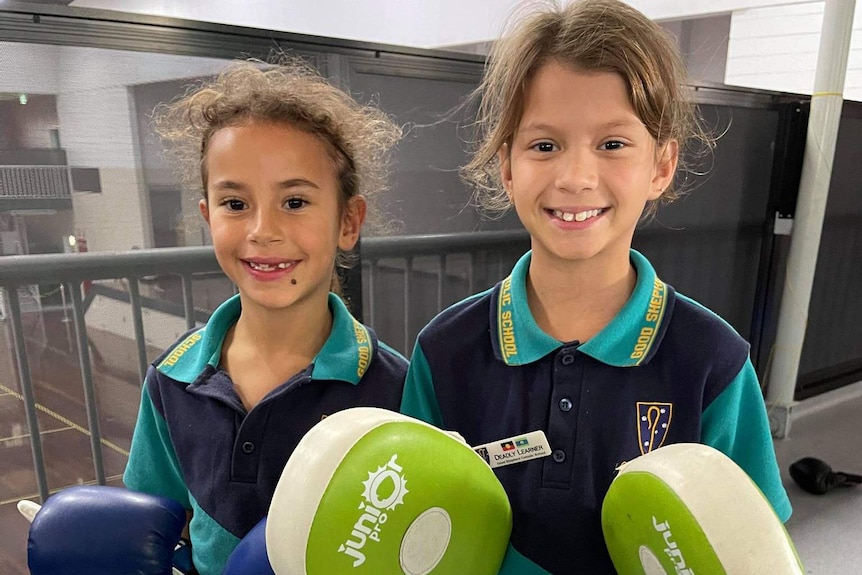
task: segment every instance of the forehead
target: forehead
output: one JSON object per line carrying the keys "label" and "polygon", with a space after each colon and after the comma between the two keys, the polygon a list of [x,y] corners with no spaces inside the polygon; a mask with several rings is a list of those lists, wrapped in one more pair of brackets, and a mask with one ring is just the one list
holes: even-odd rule
{"label": "forehead", "polygon": [[214,132],[210,139],[205,160],[211,176],[220,171],[252,171],[256,170],[301,171],[314,173],[334,175],[334,165],[327,146],[320,137],[288,124],[253,121],[236,125],[226,126]]}
{"label": "forehead", "polygon": [[238,148],[255,152],[261,152],[269,150],[281,151],[290,150],[300,151],[309,147],[312,153],[325,150],[323,142],[318,137],[287,123],[277,123],[252,120],[238,124],[225,126],[213,132],[209,144],[209,150],[221,151],[225,148]]}
{"label": "forehead", "polygon": [[588,71],[563,65],[556,61],[551,61],[542,65],[535,73],[525,87],[520,130],[536,124],[550,124],[562,127],[572,123],[582,127],[594,124],[629,124],[642,127],[642,123],[631,103],[628,87],[622,76],[612,72]]}

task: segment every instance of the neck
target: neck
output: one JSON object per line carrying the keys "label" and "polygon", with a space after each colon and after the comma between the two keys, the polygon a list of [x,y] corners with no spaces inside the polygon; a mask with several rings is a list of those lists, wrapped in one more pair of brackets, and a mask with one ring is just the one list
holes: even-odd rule
{"label": "neck", "polygon": [[565,342],[578,341],[583,343],[598,333],[613,319],[626,303],[634,289],[637,276],[626,252],[625,258],[619,257],[606,261],[596,258],[580,261],[551,261],[545,254],[533,252],[527,282],[528,301],[532,313],[539,327],[554,338]]}
{"label": "neck", "polygon": [[241,314],[232,331],[232,344],[248,345],[263,357],[274,358],[287,355],[313,358],[323,346],[331,331],[332,323],[332,315],[327,304],[328,293],[324,293],[311,300],[307,300],[289,308],[275,311],[254,306],[243,307]]}

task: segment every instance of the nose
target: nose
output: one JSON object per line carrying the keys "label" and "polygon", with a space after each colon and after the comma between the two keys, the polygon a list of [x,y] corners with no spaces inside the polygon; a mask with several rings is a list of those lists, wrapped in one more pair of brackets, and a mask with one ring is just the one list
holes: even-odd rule
{"label": "nose", "polygon": [[274,242],[279,242],[282,238],[276,215],[274,212],[266,207],[257,208],[249,229],[248,240],[254,244],[264,246]]}
{"label": "nose", "polygon": [[556,180],[556,187],[562,191],[578,192],[597,188],[599,178],[598,173],[598,158],[592,150],[581,147],[571,147],[558,156]]}

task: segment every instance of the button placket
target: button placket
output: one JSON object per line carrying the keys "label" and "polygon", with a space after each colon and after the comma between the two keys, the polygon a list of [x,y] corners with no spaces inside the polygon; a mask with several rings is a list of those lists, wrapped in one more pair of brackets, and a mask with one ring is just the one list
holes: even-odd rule
{"label": "button placket", "polygon": [[576,417],[577,409],[577,399],[580,395],[584,368],[578,359],[576,345],[568,345],[559,350],[552,367],[553,387],[549,412],[548,438],[552,451],[544,467],[543,480],[544,485],[560,488],[570,484],[572,480],[573,451],[576,441],[578,423]]}

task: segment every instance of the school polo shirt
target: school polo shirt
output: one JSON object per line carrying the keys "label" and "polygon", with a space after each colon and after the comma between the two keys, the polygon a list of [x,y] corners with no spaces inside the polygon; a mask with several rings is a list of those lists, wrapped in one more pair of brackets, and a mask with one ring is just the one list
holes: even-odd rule
{"label": "school polo shirt", "polygon": [[[544,430],[553,455],[494,469],[514,508],[510,554],[553,573],[615,574],[602,537],[600,507],[618,465],[668,443],[701,442],[719,449],[741,466],[761,488],[782,520],[789,518],[791,508],[779,476],[761,390],[748,356],[749,345],[719,317],[662,282],[646,258],[632,250],[630,258],[637,272],[636,286],[628,302],[601,332],[584,343],[558,341],[539,329],[527,304],[526,282],[531,252],[519,259],[510,276],[491,289],[452,306],[436,317],[418,336],[404,390],[401,411],[462,435],[470,445],[479,445],[536,430]],[[545,571],[522,566],[515,570],[520,574]]]}
{"label": "school polo shirt", "polygon": [[227,558],[242,537],[266,515],[276,485],[287,460],[304,434],[325,416],[350,407],[369,406],[398,410],[407,364],[400,354],[378,341],[373,331],[353,318],[339,297],[329,294],[329,306],[333,316],[332,331],[312,364],[267,395],[247,413],[227,373],[218,367],[226,331],[237,321],[241,311],[239,295],[227,300],[213,314],[207,325],[188,334],[153,363],[148,370],[124,482],[131,489],[172,497],[194,512],[190,527],[194,563],[201,575],[220,575]]}

